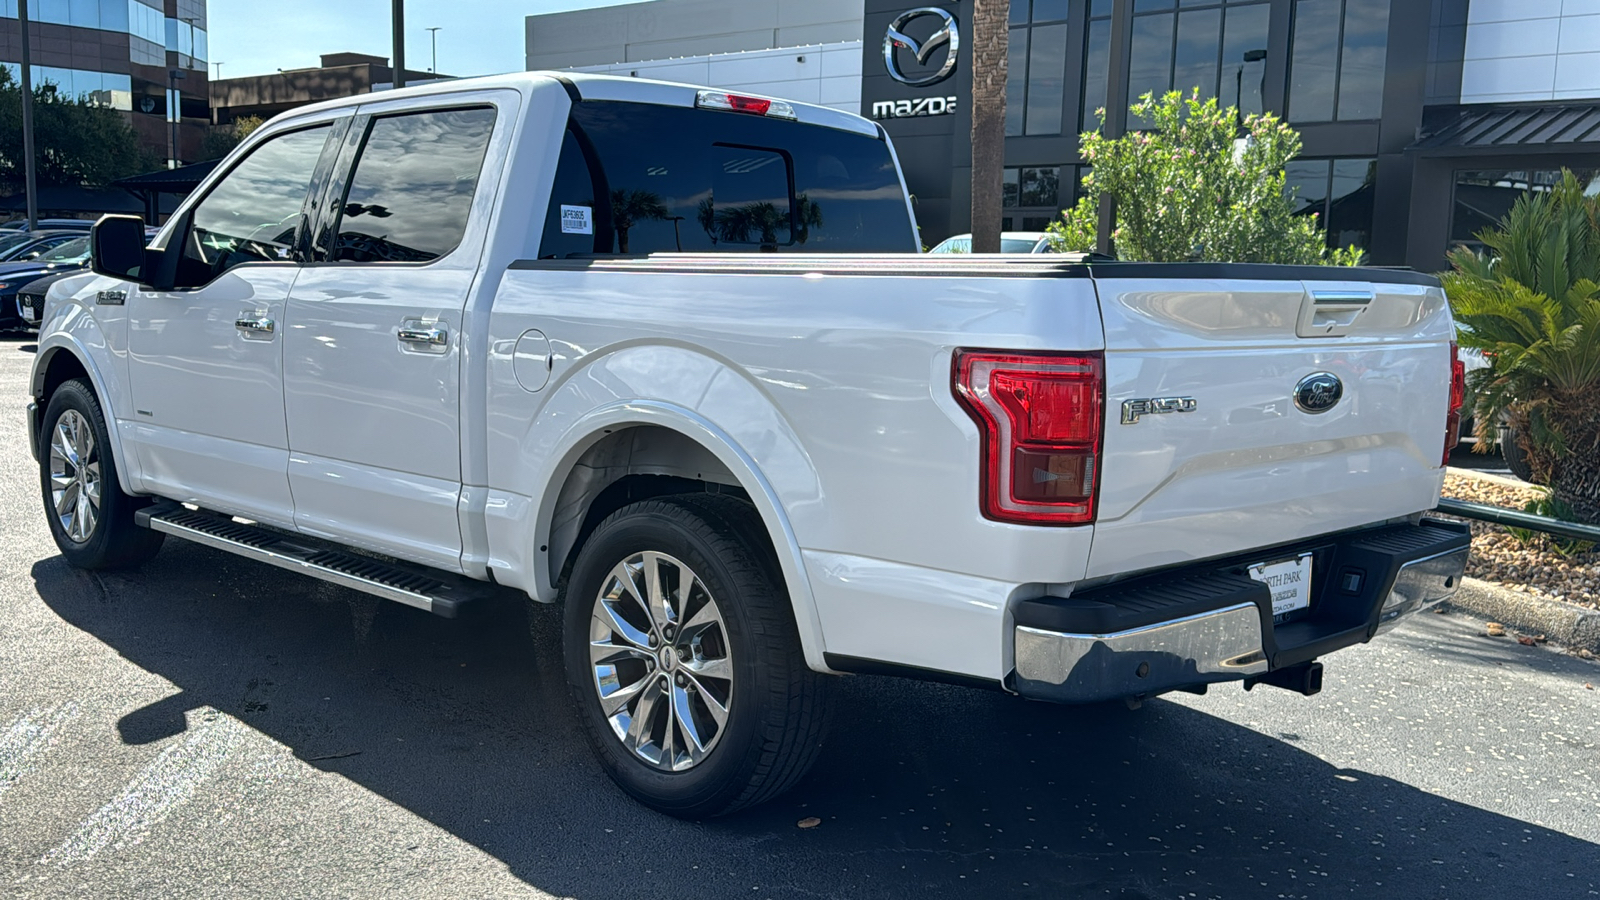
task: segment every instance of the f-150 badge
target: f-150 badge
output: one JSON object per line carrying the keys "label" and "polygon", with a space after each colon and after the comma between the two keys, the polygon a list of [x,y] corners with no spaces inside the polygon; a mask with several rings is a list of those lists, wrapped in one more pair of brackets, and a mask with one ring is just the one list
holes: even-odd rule
{"label": "f-150 badge", "polygon": [[1144,398],[1127,400],[1122,403],[1121,412],[1121,425],[1136,424],[1143,415],[1195,412],[1198,403],[1193,397],[1166,397],[1164,398]]}

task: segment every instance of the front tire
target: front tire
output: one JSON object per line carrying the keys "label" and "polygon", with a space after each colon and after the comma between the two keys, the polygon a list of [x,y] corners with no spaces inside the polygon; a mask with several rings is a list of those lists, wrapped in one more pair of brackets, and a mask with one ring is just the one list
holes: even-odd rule
{"label": "front tire", "polygon": [[134,512],[146,502],[121,492],[107,427],[99,402],[87,380],[75,379],[61,384],[47,403],[39,449],[41,490],[46,516],[54,539],[64,558],[75,567],[92,570],[126,568],[144,563],[160,549],[164,535],[135,525]]}
{"label": "front tire", "polygon": [[576,713],[604,770],[623,790],[647,805],[673,816],[697,819],[723,815],[770,799],[799,781],[815,760],[824,732],[826,680],[806,667],[790,603],[758,517],[747,503],[723,495],[691,494],[631,504],[605,519],[580,551],[564,594],[564,662]]}

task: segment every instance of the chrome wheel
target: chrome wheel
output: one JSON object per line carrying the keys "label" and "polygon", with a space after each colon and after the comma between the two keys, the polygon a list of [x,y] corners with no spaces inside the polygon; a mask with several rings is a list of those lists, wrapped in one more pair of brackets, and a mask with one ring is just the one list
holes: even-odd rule
{"label": "chrome wheel", "polygon": [[592,609],[589,649],[594,686],[604,715],[617,739],[636,757],[663,771],[685,771],[706,759],[725,731],[732,693],[732,661],[726,627],[715,597],[688,566],[667,554],[645,551],[625,558],[606,575]]}
{"label": "chrome wheel", "polygon": [[60,415],[50,436],[49,458],[51,499],[56,516],[64,533],[74,542],[85,543],[92,536],[100,516],[101,494],[101,466],[93,429],[87,419],[76,410],[68,409]]}

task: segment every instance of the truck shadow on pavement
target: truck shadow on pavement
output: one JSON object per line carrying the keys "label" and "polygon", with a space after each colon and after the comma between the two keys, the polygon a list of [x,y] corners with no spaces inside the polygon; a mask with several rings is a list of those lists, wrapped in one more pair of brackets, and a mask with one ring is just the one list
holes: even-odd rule
{"label": "truck shadow on pavement", "polygon": [[[975,690],[866,677],[840,681],[831,740],[813,774],[790,794],[749,813],[707,823],[680,823],[626,800],[599,771],[569,714],[560,668],[557,609],[524,610],[514,598],[451,622],[199,547],[171,542],[142,572],[97,575],[71,570],[56,556],[32,567],[39,595],[61,618],[179,688],[179,694],[125,714],[117,726],[124,743],[150,743],[183,731],[185,711],[212,706],[289,748],[304,762],[342,776],[490,854],[526,883],[554,895],[592,900],[626,897],[1110,896],[1124,898],[1360,895],[1366,897],[1584,896],[1600,883],[1600,847],[1568,835],[1440,797],[1392,779],[1334,767],[1288,743],[1178,704],[1155,700],[1136,712],[1112,708],[1065,709]],[[796,823],[814,815],[822,824],[802,830]]]}

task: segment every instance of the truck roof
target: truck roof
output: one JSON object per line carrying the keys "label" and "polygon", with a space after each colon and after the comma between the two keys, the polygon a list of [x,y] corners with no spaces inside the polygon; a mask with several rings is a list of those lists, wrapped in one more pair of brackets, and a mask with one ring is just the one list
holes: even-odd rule
{"label": "truck roof", "polygon": [[[704,90],[725,91],[717,88],[639,78],[573,72],[531,71],[430,82],[422,85],[325,101],[300,107],[283,114],[280,118],[289,119],[311,113],[392,99],[416,96],[445,96],[450,94],[507,88],[525,93],[555,84],[562,85],[574,99],[635,102],[684,107],[695,107],[697,93]],[[823,106],[763,95],[737,92],[741,95],[782,101],[792,107],[799,122],[836,128],[876,137],[882,133],[876,124],[860,116]]]}

